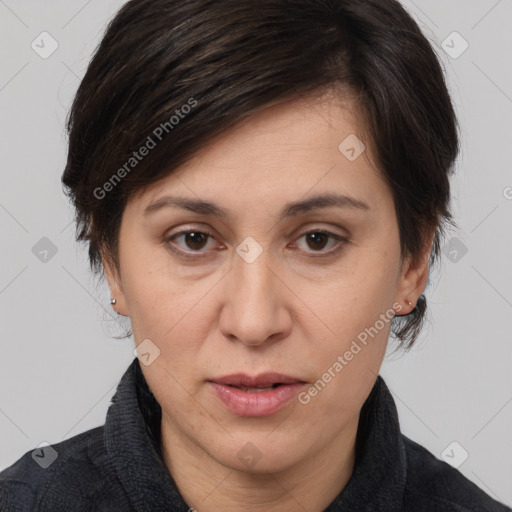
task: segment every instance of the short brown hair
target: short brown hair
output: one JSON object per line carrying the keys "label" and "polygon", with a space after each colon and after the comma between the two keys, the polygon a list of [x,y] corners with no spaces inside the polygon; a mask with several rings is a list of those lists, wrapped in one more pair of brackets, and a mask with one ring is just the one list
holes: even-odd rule
{"label": "short brown hair", "polygon": [[[146,187],[167,176],[211,140],[246,117],[272,103],[324,89],[349,90],[356,96],[367,129],[366,138],[378,159],[379,169],[393,191],[400,236],[401,254],[418,257],[424,249],[427,234],[436,231],[429,262],[433,265],[440,256],[440,243],[446,222],[455,225],[449,209],[450,193],[449,175],[459,150],[457,121],[441,66],[431,46],[416,23],[397,0],[133,0],[126,3],[112,19],[78,89],[68,117],[69,151],[62,182],[76,210],[76,241],[87,241],[91,270],[103,276],[101,256],[119,271],[118,238],[122,215],[128,200]],[[405,348],[412,346],[421,329],[427,303],[423,294],[411,314],[393,319],[392,332]],[[144,158],[135,158],[133,152],[156,141],[159,137]]]}

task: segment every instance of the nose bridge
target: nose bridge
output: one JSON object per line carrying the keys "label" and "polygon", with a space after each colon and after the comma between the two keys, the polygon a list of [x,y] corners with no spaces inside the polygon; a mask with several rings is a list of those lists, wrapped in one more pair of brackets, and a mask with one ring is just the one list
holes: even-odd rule
{"label": "nose bridge", "polygon": [[226,303],[229,313],[223,317],[222,328],[226,336],[238,338],[248,344],[255,345],[263,343],[268,337],[283,329],[277,322],[280,315],[279,297],[275,296],[278,290],[275,285],[276,277],[270,263],[270,253],[253,239],[242,242],[237,249],[237,253],[231,275],[230,295]]}
{"label": "nose bridge", "polygon": [[236,261],[234,271],[236,280],[240,288],[241,293],[245,291],[247,296],[255,296],[256,300],[262,296],[268,295],[271,288],[271,282],[274,275],[270,268],[269,261],[270,260],[268,249],[264,249],[260,246],[261,249],[255,246],[254,242],[243,242],[237,249],[239,259]]}

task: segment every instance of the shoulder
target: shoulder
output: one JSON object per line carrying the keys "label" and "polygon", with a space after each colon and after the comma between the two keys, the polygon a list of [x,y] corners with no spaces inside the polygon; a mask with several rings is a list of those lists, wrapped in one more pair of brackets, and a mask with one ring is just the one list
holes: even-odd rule
{"label": "shoulder", "polygon": [[50,510],[52,506],[59,510],[64,509],[68,503],[75,507],[93,504],[104,486],[107,456],[103,438],[104,425],[89,430],[73,437],[47,447],[29,450],[10,466],[0,473],[0,510],[8,510],[12,512],[34,510]]}
{"label": "shoulder", "polygon": [[407,479],[404,498],[405,502],[405,510],[409,511],[450,512],[512,512],[510,508],[492,498],[467,478],[459,471],[447,463],[437,458],[424,447],[402,434],[407,460]]}

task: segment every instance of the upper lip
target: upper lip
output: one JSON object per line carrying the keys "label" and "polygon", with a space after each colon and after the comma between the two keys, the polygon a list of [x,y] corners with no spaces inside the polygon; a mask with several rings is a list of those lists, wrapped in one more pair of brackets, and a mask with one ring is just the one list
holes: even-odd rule
{"label": "upper lip", "polygon": [[273,372],[265,373],[254,376],[243,374],[233,374],[217,378],[209,379],[213,382],[226,385],[253,387],[267,387],[276,384],[285,384],[302,383],[302,380],[282,374]]}

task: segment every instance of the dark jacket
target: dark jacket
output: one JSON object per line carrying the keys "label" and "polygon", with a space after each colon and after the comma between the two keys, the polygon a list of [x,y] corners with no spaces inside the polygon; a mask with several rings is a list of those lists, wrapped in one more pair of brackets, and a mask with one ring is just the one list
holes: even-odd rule
{"label": "dark jacket", "polygon": [[[161,409],[148,387],[141,371],[138,359],[134,360],[122,377],[107,413],[105,424],[48,447],[26,452],[18,461],[0,473],[0,511],[5,512],[143,511],[148,512],[168,511],[189,512],[189,507],[181,496],[163,461],[159,445]],[[435,458],[429,451],[400,433],[396,407],[385,381],[379,376],[361,411],[356,448],[356,463],[353,474],[346,486],[325,512],[343,511],[424,512],[511,512],[510,508],[495,501],[448,464]]]}

